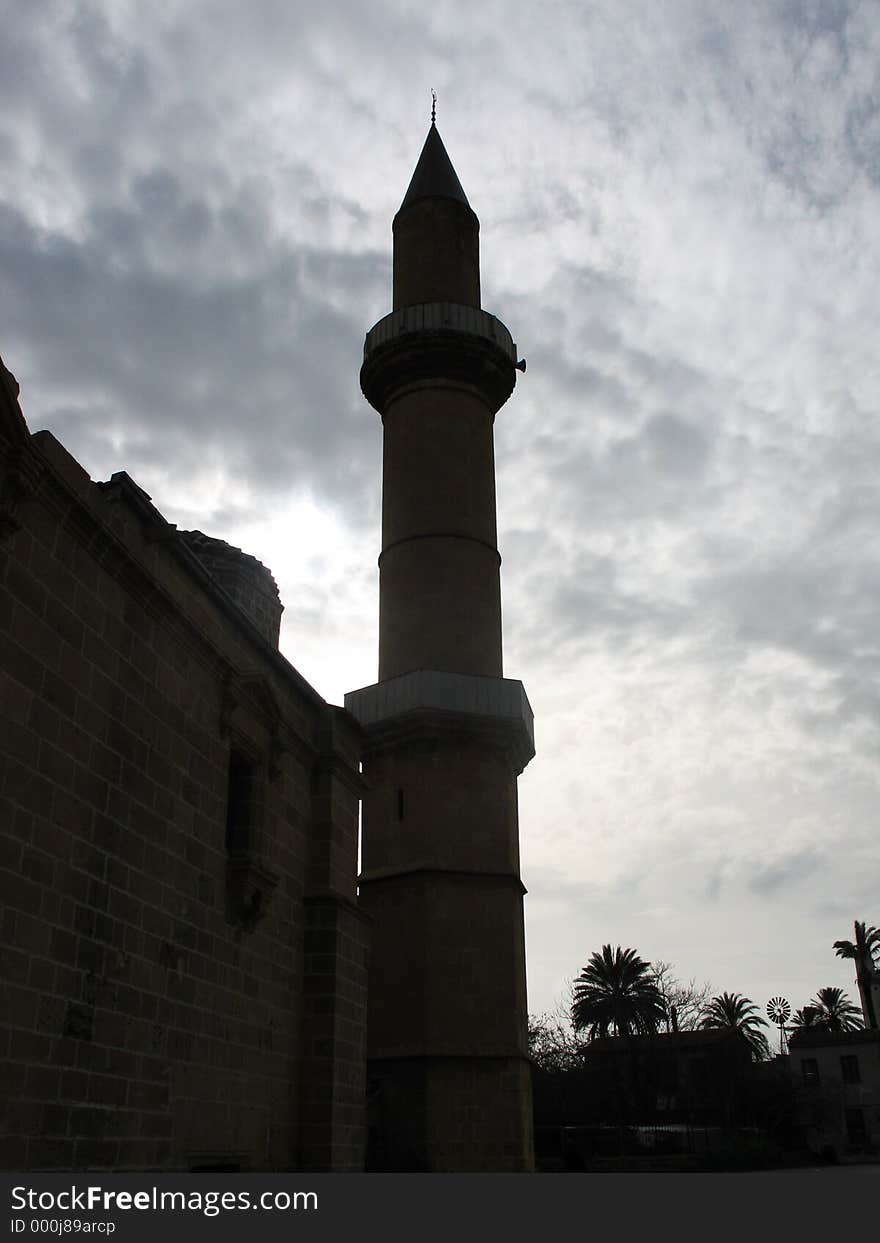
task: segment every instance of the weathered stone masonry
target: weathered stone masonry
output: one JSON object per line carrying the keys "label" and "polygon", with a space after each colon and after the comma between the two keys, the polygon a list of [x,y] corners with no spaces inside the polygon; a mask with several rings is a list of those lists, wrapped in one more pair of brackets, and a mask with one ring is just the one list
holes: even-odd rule
{"label": "weathered stone masonry", "polygon": [[6,1169],[360,1169],[363,1157],[366,922],[355,903],[360,730],[349,714],[327,705],[276,650],[281,607],[270,575],[257,562],[198,532],[177,532],[124,471],[97,485],[47,431],[30,436],[17,403],[17,385],[4,367],[0,372],[0,893],[2,924],[0,1056],[0,1165]]}

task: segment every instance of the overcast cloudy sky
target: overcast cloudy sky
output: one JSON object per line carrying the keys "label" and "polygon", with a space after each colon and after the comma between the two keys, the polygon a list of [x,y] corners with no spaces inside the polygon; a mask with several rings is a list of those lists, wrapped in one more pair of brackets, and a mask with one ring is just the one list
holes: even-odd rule
{"label": "overcast cloudy sky", "polygon": [[436,88],[439,129],[481,225],[484,306],[508,324],[529,366],[496,423],[507,676],[523,678],[536,714],[538,754],[520,781],[531,1010],[549,1010],[593,950],[611,941],[763,1004],[778,993],[799,1007],[827,983],[853,989],[853,970],[831,948],[857,917],[879,925],[880,368],[876,344],[880,302],[880,8],[874,1],[566,0],[461,2],[242,0],[1,0],[0,96],[0,353],[18,379],[30,428],[50,428],[97,480],[126,468],[171,521],[235,542],[272,568],[284,598],[283,652],[332,701],[376,678],[381,425],[357,386],[364,332],[390,309],[391,224],[424,140]]}

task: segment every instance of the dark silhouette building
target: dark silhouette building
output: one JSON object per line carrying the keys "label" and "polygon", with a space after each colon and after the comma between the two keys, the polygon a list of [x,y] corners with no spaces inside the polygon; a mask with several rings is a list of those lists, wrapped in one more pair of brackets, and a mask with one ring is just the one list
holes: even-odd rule
{"label": "dark silhouette building", "polygon": [[710,1029],[597,1039],[589,1045],[584,1059],[596,1087],[596,1104],[607,1120],[685,1122],[700,1125],[735,1125],[742,1122],[743,1086],[752,1067],[752,1055],[747,1040],[736,1029]]}
{"label": "dark silhouette building", "polygon": [[880,1030],[864,1029],[837,1032],[807,1027],[793,1033],[789,1043],[789,1060],[799,1119],[810,1147],[814,1152],[832,1159],[844,1159],[865,1154],[876,1155],[880,1149]]}

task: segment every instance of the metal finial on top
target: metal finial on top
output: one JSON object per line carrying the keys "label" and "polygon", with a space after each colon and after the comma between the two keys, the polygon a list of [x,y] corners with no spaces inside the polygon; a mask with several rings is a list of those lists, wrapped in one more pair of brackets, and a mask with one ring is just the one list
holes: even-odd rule
{"label": "metal finial on top", "polygon": [[432,93],[432,105],[431,122],[432,126],[435,126],[436,116],[436,102],[437,98],[436,93],[432,88],[431,95]]}

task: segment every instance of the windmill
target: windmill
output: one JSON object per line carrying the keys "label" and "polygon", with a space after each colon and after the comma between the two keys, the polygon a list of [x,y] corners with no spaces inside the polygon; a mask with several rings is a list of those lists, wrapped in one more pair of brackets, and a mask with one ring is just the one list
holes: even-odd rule
{"label": "windmill", "polygon": [[781,1056],[784,1052],[785,1032],[785,1025],[791,1014],[791,1009],[787,1000],[782,997],[773,997],[768,1003],[766,1009],[767,1014],[771,1021],[779,1026],[780,1041],[779,1050]]}

